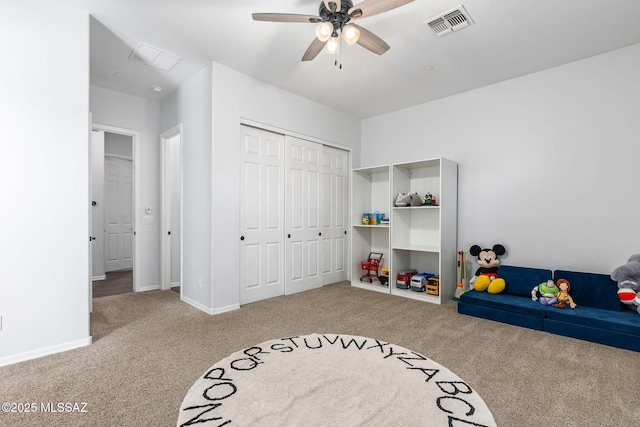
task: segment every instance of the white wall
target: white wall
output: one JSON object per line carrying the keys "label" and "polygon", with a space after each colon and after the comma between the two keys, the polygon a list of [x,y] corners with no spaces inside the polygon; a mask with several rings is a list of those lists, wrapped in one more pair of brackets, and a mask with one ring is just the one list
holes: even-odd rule
{"label": "white wall", "polygon": [[[136,278],[136,288],[140,290],[159,289],[160,285],[160,211],[159,133],[159,103],[91,85],[90,92],[91,97],[90,102],[93,123],[140,132],[140,172],[135,176],[141,178],[138,184],[141,209],[135,213],[138,226],[136,230],[136,244],[143,250],[138,250],[140,270],[135,272]],[[146,214],[145,209],[149,208],[154,219],[153,224],[142,224],[141,217]]]}
{"label": "white wall", "polygon": [[0,68],[0,116],[2,120],[2,142],[0,146],[1,216],[3,227],[0,243],[0,314],[3,320],[0,335],[0,365],[6,364],[90,344],[89,319],[89,173],[89,17],[86,13],[52,0],[3,0],[0,6],[0,50],[6,60]]}
{"label": "white wall", "polygon": [[[161,129],[168,129],[183,122],[183,252],[183,295],[193,304],[210,313],[218,313],[239,307],[239,225],[240,203],[239,197],[240,125],[242,119],[353,148],[354,158],[359,159],[360,123],[355,119],[220,65],[213,63],[197,74],[174,95],[162,103]],[[196,286],[199,278],[203,287]]]}
{"label": "white wall", "polygon": [[608,274],[631,255],[640,251],[638,164],[640,157],[640,86],[637,79],[640,66],[640,44],[616,51],[389,114],[362,121],[362,165],[366,166],[441,156],[459,162],[458,249],[467,250],[475,243],[486,247],[500,242],[509,249],[503,264],[568,269]]}
{"label": "white wall", "polygon": [[211,66],[209,65],[194,75],[173,94],[161,104],[161,131],[167,131],[182,122],[182,131],[183,227],[182,231],[183,247],[183,258],[181,290],[182,298],[191,304],[207,312],[211,312],[211,197],[211,168],[212,100],[212,89]]}

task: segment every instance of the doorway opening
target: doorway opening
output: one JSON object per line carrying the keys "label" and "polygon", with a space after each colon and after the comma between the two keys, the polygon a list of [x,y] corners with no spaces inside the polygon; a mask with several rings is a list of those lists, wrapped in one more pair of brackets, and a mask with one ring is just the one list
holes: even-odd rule
{"label": "doorway opening", "polygon": [[180,293],[181,289],[182,253],[182,135],[182,125],[180,124],[162,134],[160,139],[161,147],[161,173],[162,187],[161,191],[162,215],[162,230],[161,249],[162,257],[161,280],[161,290],[171,289]]}
{"label": "doorway opening", "polygon": [[139,132],[94,123],[92,127],[91,154],[91,227],[92,233],[90,287],[92,298],[128,292],[137,291],[138,249],[135,243],[136,227],[136,214],[138,206],[138,152]]}

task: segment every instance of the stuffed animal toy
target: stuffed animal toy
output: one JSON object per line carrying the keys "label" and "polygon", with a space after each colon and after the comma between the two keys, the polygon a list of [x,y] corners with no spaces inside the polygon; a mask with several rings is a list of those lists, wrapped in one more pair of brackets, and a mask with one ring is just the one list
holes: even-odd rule
{"label": "stuffed animal toy", "polygon": [[504,279],[498,277],[499,264],[500,264],[498,257],[505,254],[506,250],[504,246],[500,244],[496,244],[490,249],[483,249],[477,245],[473,245],[468,252],[473,256],[477,257],[477,263],[480,267],[476,271],[475,276],[471,279],[470,283],[476,291],[486,291],[492,294],[497,294],[503,291],[506,287],[506,283]]}
{"label": "stuffed animal toy", "polygon": [[403,192],[399,193],[395,200],[394,205],[397,207],[404,207],[411,206],[412,198],[410,194],[402,193]]}
{"label": "stuffed animal toy", "polygon": [[420,195],[416,193],[412,193],[411,195],[410,193],[411,199],[410,205],[414,207],[417,206],[421,206],[423,205],[425,201]]}
{"label": "stuffed animal toy", "polygon": [[552,305],[558,303],[558,299],[557,298],[560,292],[560,290],[556,284],[551,280],[546,281],[534,287],[531,292],[531,297],[533,301],[537,301],[543,305]]}
{"label": "stuffed animal toy", "polygon": [[611,274],[611,279],[617,282],[619,290],[618,291],[618,296],[621,302],[630,306],[636,310],[640,315],[640,254],[634,254],[629,259],[627,263],[616,268]]}
{"label": "stuffed animal toy", "polygon": [[567,280],[563,279],[559,279],[556,283],[557,287],[559,288],[559,292],[557,296],[557,303],[553,304],[554,307],[563,309],[567,307],[567,302],[571,308],[576,308],[577,305],[572,298],[569,293],[570,289],[570,284]]}

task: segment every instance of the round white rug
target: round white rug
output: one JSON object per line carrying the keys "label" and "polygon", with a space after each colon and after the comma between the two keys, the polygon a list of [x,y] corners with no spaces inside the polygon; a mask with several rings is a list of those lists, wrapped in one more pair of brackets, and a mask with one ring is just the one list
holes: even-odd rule
{"label": "round white rug", "polygon": [[496,426],[494,418],[481,397],[459,377],[445,367],[413,351],[396,345],[370,338],[339,334],[313,334],[272,340],[239,351],[213,365],[190,389],[184,399],[179,412],[177,426],[401,426]]}

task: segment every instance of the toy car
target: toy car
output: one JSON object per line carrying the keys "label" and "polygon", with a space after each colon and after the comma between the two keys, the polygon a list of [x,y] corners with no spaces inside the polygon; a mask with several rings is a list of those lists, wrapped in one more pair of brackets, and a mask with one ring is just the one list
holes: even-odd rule
{"label": "toy car", "polygon": [[389,269],[387,268],[381,268],[381,273],[378,278],[380,282],[381,285],[388,286],[389,276]]}
{"label": "toy car", "polygon": [[413,269],[406,269],[398,272],[396,280],[396,287],[400,289],[409,289],[410,287],[411,279],[413,275],[417,274],[417,270]]}
{"label": "toy car", "polygon": [[436,297],[439,293],[439,278],[440,277],[436,276],[434,277],[430,277],[427,281],[425,288],[426,293],[432,295],[436,295]]}
{"label": "toy car", "polygon": [[417,292],[425,292],[425,287],[429,278],[435,275],[428,273],[421,273],[413,276],[410,283],[410,290]]}

